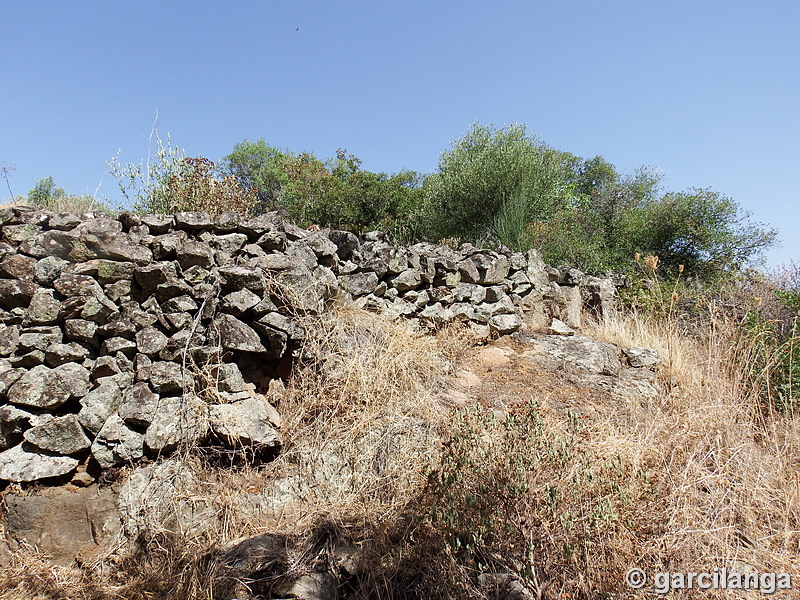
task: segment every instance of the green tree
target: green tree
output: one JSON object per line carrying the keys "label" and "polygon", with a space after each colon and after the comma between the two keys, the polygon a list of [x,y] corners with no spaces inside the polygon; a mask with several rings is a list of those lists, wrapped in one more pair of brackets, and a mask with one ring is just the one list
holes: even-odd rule
{"label": "green tree", "polygon": [[57,200],[66,196],[65,191],[61,188],[56,186],[52,176],[48,176],[37,181],[34,187],[28,192],[28,201],[35,206],[46,209],[53,205]]}
{"label": "green tree", "polygon": [[750,215],[731,199],[709,189],[695,189],[682,193],[671,192],[648,204],[640,215],[640,222],[629,228],[628,233],[640,251],[657,255],[666,268],[674,268],[683,263],[688,273],[703,278],[709,278],[724,272],[739,270],[747,263],[758,259],[764,250],[774,244],[777,232],[749,220]]}
{"label": "green tree", "polygon": [[259,212],[275,208],[281,190],[289,183],[290,179],[288,172],[293,155],[287,151],[280,150],[267,144],[262,138],[254,142],[245,140],[236,144],[233,151],[219,162],[222,171],[234,177],[245,190],[256,194]]}
{"label": "green tree", "polygon": [[455,238],[472,241],[479,241],[502,235],[509,241],[520,242],[512,224],[546,217],[555,212],[563,191],[563,163],[561,155],[537,141],[527,133],[525,126],[514,124],[501,129],[475,123],[468,132],[440,156],[438,170],[426,179],[424,186],[427,233],[432,239]]}

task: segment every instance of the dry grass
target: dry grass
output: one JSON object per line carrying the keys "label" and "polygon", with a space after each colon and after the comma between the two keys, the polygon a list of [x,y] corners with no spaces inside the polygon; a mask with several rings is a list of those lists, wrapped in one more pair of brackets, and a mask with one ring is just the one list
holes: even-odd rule
{"label": "dry grass", "polygon": [[800,563],[800,481],[798,477],[798,448],[800,421],[767,411],[742,378],[741,362],[733,362],[737,351],[735,332],[710,318],[710,330],[691,337],[671,323],[654,323],[635,315],[605,321],[594,328],[594,336],[626,346],[649,346],[657,349],[666,362],[662,375],[670,391],[657,405],[625,407],[595,426],[594,441],[616,449],[629,463],[648,470],[658,484],[658,497],[648,509],[654,530],[640,542],[638,557],[631,561],[632,565],[650,564],[671,571],[704,571],[745,563],[759,572],[780,571],[797,574]]}

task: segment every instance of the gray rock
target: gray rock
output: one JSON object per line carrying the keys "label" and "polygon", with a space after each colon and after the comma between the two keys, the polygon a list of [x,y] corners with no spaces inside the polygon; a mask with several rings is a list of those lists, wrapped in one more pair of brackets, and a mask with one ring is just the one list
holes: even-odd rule
{"label": "gray rock", "polygon": [[19,348],[23,351],[39,350],[43,351],[52,344],[59,343],[62,341],[62,333],[60,328],[51,326],[35,326],[23,329],[19,336],[18,342]]}
{"label": "gray rock", "polygon": [[118,409],[118,415],[128,424],[136,426],[148,426],[153,420],[160,407],[160,396],[152,391],[147,383],[142,381],[133,384],[125,389],[122,395],[122,402]]}
{"label": "gray rock", "polygon": [[394,277],[389,279],[389,284],[399,292],[401,293],[415,289],[421,285],[422,281],[422,274],[417,269],[408,269]]}
{"label": "gray rock", "polygon": [[48,325],[56,323],[59,319],[61,304],[54,296],[53,290],[40,288],[34,294],[28,307],[26,318],[27,323]]}
{"label": "gray rock", "polygon": [[118,502],[120,515],[125,533],[132,539],[149,539],[165,530],[178,531],[187,536],[197,528],[199,515],[192,509],[196,504],[196,499],[186,499],[186,491],[195,484],[196,480],[189,465],[178,460],[169,460],[164,462],[134,469],[130,476],[121,487]]}
{"label": "gray rock", "polygon": [[182,269],[187,269],[196,265],[206,268],[211,268],[214,264],[214,252],[210,247],[203,243],[189,240],[180,244],[176,251],[177,259]]}
{"label": "gray rock", "polygon": [[34,427],[24,432],[25,440],[41,449],[62,455],[68,455],[78,453],[88,449],[91,443],[80,424],[78,418],[75,414],[68,414],[60,417],[55,417],[40,425]]}
{"label": "gray rock", "polygon": [[250,259],[249,264],[254,267],[262,269],[265,271],[278,271],[290,269],[296,265],[289,257],[284,254],[279,253],[275,253],[264,256],[261,256]]}
{"label": "gray rock", "polygon": [[191,386],[192,382],[191,376],[187,373],[184,373],[181,365],[177,363],[169,361],[159,361],[153,363],[149,370],[150,383],[154,391],[160,394],[166,394],[178,392],[182,392],[184,387]]}
{"label": "gray rock", "polygon": [[247,390],[247,385],[238,366],[234,363],[223,363],[212,367],[211,372],[211,376],[216,384],[217,390],[221,392],[236,393]]}
{"label": "gray rock", "polygon": [[631,367],[638,368],[656,366],[662,362],[656,350],[645,347],[623,347],[622,351],[626,356]]}
{"label": "gray rock", "polygon": [[518,330],[522,326],[523,322],[519,316],[515,314],[503,314],[490,317],[488,324],[491,331],[501,335],[508,335]]}
{"label": "gray rock", "polygon": [[327,232],[328,238],[335,244],[337,248],[336,252],[341,260],[348,260],[354,252],[359,249],[360,245],[358,237],[354,234],[347,231],[331,230]]}
{"label": "gray rock", "polygon": [[196,231],[204,229],[209,229],[213,227],[214,222],[208,213],[197,211],[189,211],[185,212],[179,212],[174,215],[176,227],[190,231]]}
{"label": "gray rock", "polygon": [[207,405],[198,397],[191,394],[181,397],[162,398],[159,407],[145,433],[145,444],[151,450],[157,452],[169,452],[181,446],[188,446],[195,443],[206,435],[209,426]]}
{"label": "gray rock", "polygon": [[53,229],[66,231],[71,230],[81,223],[81,218],[79,215],[71,213],[60,213],[50,217],[48,224],[49,228]]}
{"label": "gray rock", "polygon": [[124,318],[126,319],[116,319],[105,324],[99,327],[98,332],[101,336],[108,337],[120,337],[128,339],[133,338],[137,330],[136,326],[130,319]]}
{"label": "gray rock", "polygon": [[321,258],[334,256],[337,253],[338,249],[337,245],[330,240],[325,231],[316,231],[305,236],[302,241],[313,251],[316,256]]}
{"label": "gray rock", "polygon": [[262,302],[262,298],[248,289],[241,289],[230,293],[223,297],[220,306],[223,311],[230,313],[236,316],[240,316],[257,305]]}
{"label": "gray rock", "polygon": [[137,349],[137,345],[135,341],[120,337],[112,337],[114,338],[109,338],[104,341],[102,347],[103,352],[109,355],[114,355],[121,351],[124,354],[128,354],[132,357],[135,353]]}
{"label": "gray rock", "polygon": [[575,331],[564,323],[563,321],[554,318],[549,328],[548,332],[552,334],[557,335],[570,336],[575,335]]}
{"label": "gray rock", "polygon": [[325,572],[318,572],[304,575],[303,575],[292,581],[279,586],[277,590],[281,597],[294,598],[302,598],[306,600],[335,600],[338,598],[336,578],[331,573]]}
{"label": "gray rock", "polygon": [[45,361],[48,366],[53,367],[57,367],[66,363],[73,362],[81,362],[89,356],[89,352],[86,348],[75,342],[65,343],[60,343],[52,344],[45,349]]}
{"label": "gray rock", "polygon": [[246,289],[259,291],[264,289],[265,284],[264,280],[264,276],[261,269],[255,267],[239,266],[229,266],[220,268],[219,272],[223,280],[224,286],[228,289]]}
{"label": "gray rock", "polygon": [[154,259],[158,261],[162,261],[175,258],[176,254],[177,248],[188,239],[188,234],[184,231],[178,231],[171,232],[160,235],[153,238],[151,244],[153,251]]}
{"label": "gray rock", "polygon": [[146,265],[152,262],[153,258],[153,254],[149,247],[132,243],[124,234],[111,236],[107,235],[85,235],[80,238],[89,250],[95,257],[117,261],[132,262],[138,265]]}
{"label": "gray rock", "polygon": [[209,406],[209,420],[211,429],[231,447],[236,448],[255,445],[274,446],[279,445],[280,441],[278,433],[271,425],[271,414],[276,411],[261,397],[252,397],[237,402]]}
{"label": "gray rock", "polygon": [[52,369],[40,365],[33,368],[19,379],[10,389],[8,393],[8,401],[18,405],[49,409],[56,408],[70,400],[83,397],[89,390],[89,372],[83,367],[74,363],[68,363]]}
{"label": "gray rock", "polygon": [[166,233],[174,224],[174,217],[171,215],[151,214],[141,215],[142,224],[145,224],[154,235],[158,235]]}
{"label": "gray rock", "polygon": [[373,272],[363,272],[349,275],[340,275],[338,279],[339,285],[344,291],[356,296],[363,296],[374,292],[378,282],[378,276]]}
{"label": "gray rock", "polygon": [[128,427],[117,414],[111,414],[95,438],[91,446],[92,455],[101,467],[107,468],[122,464],[129,463],[140,458],[144,455],[144,436]]}
{"label": "gray rock", "polygon": [[19,341],[20,325],[7,325],[0,323],[0,356],[8,356],[15,353],[19,345]]}
{"label": "gray rock", "polygon": [[24,443],[0,453],[0,479],[17,483],[33,481],[66,475],[75,469],[80,462],[76,459],[68,456],[55,456],[43,455],[26,448]]}
{"label": "gray rock", "polygon": [[40,285],[50,285],[53,281],[59,277],[62,271],[70,262],[54,256],[47,256],[38,260],[34,268],[34,281]]}
{"label": "gray rock", "polygon": [[521,354],[524,358],[544,363],[552,367],[564,367],[585,373],[616,376],[621,372],[621,365],[618,355],[618,348],[612,344],[595,340],[577,334],[572,336],[550,335],[545,335],[526,340],[531,349]]}
{"label": "gray rock", "polygon": [[261,353],[267,352],[258,335],[253,329],[232,315],[226,314],[221,314],[214,321],[212,327],[216,332],[219,338],[220,345],[225,349]]}
{"label": "gray rock", "polygon": [[166,347],[168,340],[167,336],[159,330],[153,327],[147,327],[138,332],[135,337],[137,350],[141,353],[150,356],[155,356]]}
{"label": "gray rock", "polygon": [[98,433],[112,414],[117,410],[122,401],[122,391],[117,383],[104,380],[99,386],[89,392],[80,400],[81,408],[78,414],[78,420],[86,429],[93,433]]}
{"label": "gray rock", "polygon": [[158,262],[149,265],[136,267],[134,274],[135,280],[142,289],[144,295],[147,296],[153,293],[159,285],[172,281],[176,281],[178,278],[176,262]]}
{"label": "gray rock", "polygon": [[183,295],[171,298],[162,304],[162,308],[165,313],[172,312],[193,312],[197,310],[198,306],[194,299],[187,295]]}

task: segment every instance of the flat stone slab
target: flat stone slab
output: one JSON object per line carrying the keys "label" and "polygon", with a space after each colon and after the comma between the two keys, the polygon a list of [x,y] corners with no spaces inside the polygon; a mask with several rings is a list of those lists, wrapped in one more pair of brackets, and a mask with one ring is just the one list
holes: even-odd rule
{"label": "flat stone slab", "polygon": [[68,456],[52,456],[40,454],[33,451],[25,444],[20,444],[10,449],[0,453],[0,479],[18,483],[65,475],[75,469],[79,465],[79,460]]}

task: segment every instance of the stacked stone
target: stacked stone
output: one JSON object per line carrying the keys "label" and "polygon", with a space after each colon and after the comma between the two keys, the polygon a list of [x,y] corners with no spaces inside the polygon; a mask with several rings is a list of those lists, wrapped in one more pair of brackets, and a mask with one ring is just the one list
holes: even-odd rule
{"label": "stacked stone", "polygon": [[258,379],[248,379],[263,386],[302,340],[304,332],[288,314],[319,311],[336,286],[335,276],[308,244],[297,242],[304,232],[271,215],[243,221],[231,213],[214,220],[201,213],[181,213],[174,216],[122,214],[118,217],[57,215],[24,207],[1,209],[0,290],[0,480],[26,481],[69,474],[90,454],[102,468],[124,464],[148,454],[163,453],[214,434],[229,446],[278,445],[278,412],[249,384],[238,365],[259,365]]}
{"label": "stacked stone", "polygon": [[524,254],[503,249],[487,252],[464,244],[458,250],[426,243],[405,247],[389,244],[379,232],[360,237],[345,231],[303,231],[273,212],[249,219],[227,212],[214,219],[200,212],[138,216],[127,211],[117,216],[56,214],[21,206],[0,210],[0,480],[27,481],[70,474],[90,456],[104,469],[162,453],[212,436],[230,447],[279,445],[279,414],[255,389],[264,389],[279,376],[285,376],[305,337],[302,316],[321,313],[332,298],[434,328],[452,321],[467,321],[480,335],[513,333],[523,324],[523,312],[546,321],[554,316],[579,327],[582,306],[589,304],[608,311],[615,291],[611,281],[588,278],[575,269],[546,267],[535,250]]}

